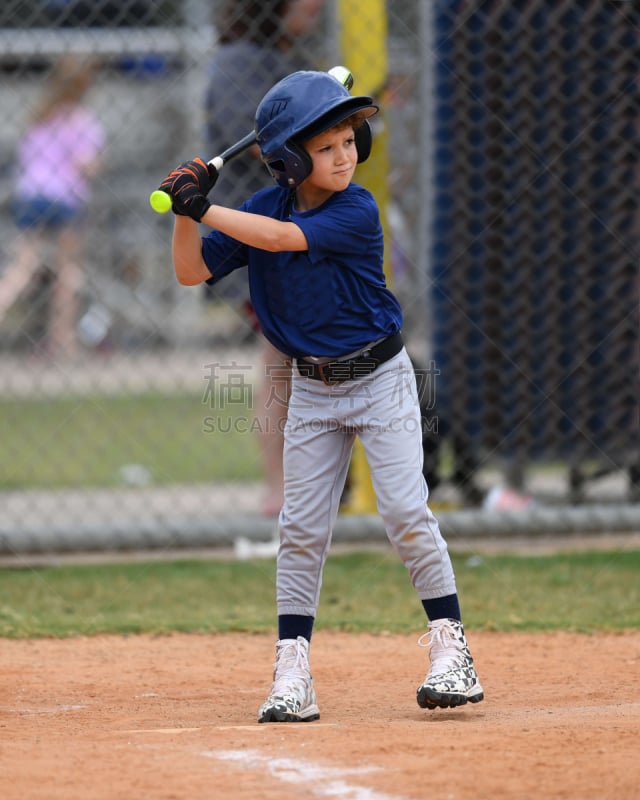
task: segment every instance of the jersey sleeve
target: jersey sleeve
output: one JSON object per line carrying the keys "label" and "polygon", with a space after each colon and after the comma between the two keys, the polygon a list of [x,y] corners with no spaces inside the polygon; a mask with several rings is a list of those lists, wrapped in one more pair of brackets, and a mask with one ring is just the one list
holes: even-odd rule
{"label": "jersey sleeve", "polygon": [[211,286],[237,269],[247,266],[248,260],[247,247],[236,240],[214,229],[202,241],[202,253],[204,261],[211,274],[211,278],[205,282]]}
{"label": "jersey sleeve", "polygon": [[[252,248],[217,230],[213,230],[202,239],[202,253],[204,261],[213,277],[205,282],[211,286],[235,270],[249,265]],[[240,205],[238,210],[250,213],[264,214],[278,218],[277,213],[281,215],[282,211],[283,201],[275,202],[279,212],[274,213],[272,205],[274,197],[278,198],[282,191],[279,187],[271,187],[259,191],[246,200]]]}
{"label": "jersey sleeve", "polygon": [[[256,254],[260,252],[216,230],[212,230],[209,234],[202,239],[202,253],[204,261],[212,276],[207,282],[210,286],[235,270],[240,268],[249,266],[250,261],[256,259]],[[278,219],[282,219],[287,205],[288,192],[283,190],[279,187],[273,186],[260,190],[244,201],[239,207],[239,211],[269,216]]]}

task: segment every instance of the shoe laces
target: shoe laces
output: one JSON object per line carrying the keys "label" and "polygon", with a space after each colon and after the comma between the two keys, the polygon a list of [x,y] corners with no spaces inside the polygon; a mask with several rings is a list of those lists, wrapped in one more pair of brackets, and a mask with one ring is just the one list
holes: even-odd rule
{"label": "shoe laces", "polygon": [[419,638],[418,645],[422,647],[429,647],[431,665],[430,674],[440,674],[464,666],[466,659],[464,644],[455,636],[455,623],[447,619],[430,622],[428,631]]}
{"label": "shoe laces", "polygon": [[274,681],[272,691],[272,695],[280,695],[292,692],[295,688],[296,682],[303,681],[302,689],[306,691],[307,685],[310,681],[310,672],[306,649],[302,643],[300,636],[297,640],[284,640],[284,644],[278,644],[276,662],[274,666]]}

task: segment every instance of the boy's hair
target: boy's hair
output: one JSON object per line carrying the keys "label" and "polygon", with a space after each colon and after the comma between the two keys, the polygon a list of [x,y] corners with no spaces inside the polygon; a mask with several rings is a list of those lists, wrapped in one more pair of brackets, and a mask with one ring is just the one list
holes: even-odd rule
{"label": "boy's hair", "polygon": [[[368,116],[365,111],[359,110],[349,116],[326,129],[328,131],[339,131],[348,128],[352,128],[355,132],[363,125]],[[309,141],[307,139],[303,141]]]}

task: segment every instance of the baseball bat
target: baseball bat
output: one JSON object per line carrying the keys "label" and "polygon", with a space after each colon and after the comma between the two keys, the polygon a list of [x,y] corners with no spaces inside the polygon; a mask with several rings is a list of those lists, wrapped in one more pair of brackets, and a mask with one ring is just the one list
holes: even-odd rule
{"label": "baseball bat", "polygon": [[[251,131],[220,154],[207,162],[209,166],[213,167],[219,172],[228,161],[245,151],[256,142],[256,131]],[[149,200],[152,209],[158,213],[166,213],[171,209],[172,201],[169,194],[161,190],[156,190],[151,193]],[[336,66],[327,71],[350,92],[354,81],[352,73],[344,66]]]}

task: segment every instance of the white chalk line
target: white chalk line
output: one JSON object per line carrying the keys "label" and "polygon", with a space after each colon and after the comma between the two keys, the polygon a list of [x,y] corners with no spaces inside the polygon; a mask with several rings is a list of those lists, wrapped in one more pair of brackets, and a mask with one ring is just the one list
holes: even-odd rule
{"label": "white chalk line", "polygon": [[[127,729],[119,731],[124,734],[145,733],[172,734],[177,733],[196,732],[202,730],[233,730],[252,731],[262,733],[268,728],[262,725],[256,723],[248,725],[212,725],[193,727],[169,728],[135,729]],[[335,728],[340,727],[338,723],[320,723],[316,722],[312,725],[305,726],[299,725],[291,725],[287,726],[287,730],[294,734],[297,732],[302,732],[303,727],[305,733],[321,728]]]}
{"label": "white chalk line", "polygon": [[592,716],[596,714],[609,718],[616,717],[622,719],[635,718],[640,711],[640,702],[620,702],[589,705],[571,705],[561,706],[551,705],[543,707],[520,708],[516,709],[498,707],[483,715],[484,721],[499,722],[505,720],[511,722],[518,720],[524,722],[542,722],[547,725],[554,720],[561,721],[568,719],[574,720],[578,716]]}
{"label": "white chalk line", "polygon": [[119,731],[120,733],[131,734],[146,734],[150,733],[157,734],[177,734],[201,731],[202,727],[190,727],[188,728],[165,728],[143,729],[132,729]]}
{"label": "white chalk line", "polygon": [[263,772],[284,783],[294,784],[319,797],[337,797],[343,800],[404,800],[400,796],[383,793],[369,787],[346,782],[345,777],[364,775],[382,771],[382,768],[373,766],[346,768],[321,765],[306,759],[280,758],[253,749],[243,750],[205,751],[200,754],[205,757],[237,764],[242,769]]}
{"label": "white chalk line", "polygon": [[47,707],[43,706],[38,708],[32,707],[4,707],[0,706],[0,712],[13,713],[23,716],[52,715],[88,709],[88,705],[76,704],[64,704]]}
{"label": "white chalk line", "polygon": [[[287,732],[295,733],[300,732],[309,733],[316,729],[325,728],[334,728],[341,727],[339,723],[323,723],[315,721],[311,724],[306,724],[286,725]],[[252,730],[262,732],[273,727],[263,725],[265,724],[255,723],[251,725],[226,725],[212,726],[219,730]],[[280,730],[285,726],[279,726]]]}

